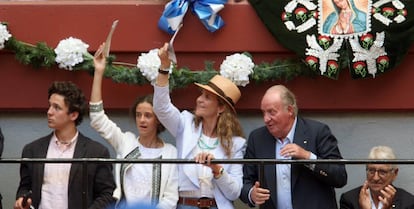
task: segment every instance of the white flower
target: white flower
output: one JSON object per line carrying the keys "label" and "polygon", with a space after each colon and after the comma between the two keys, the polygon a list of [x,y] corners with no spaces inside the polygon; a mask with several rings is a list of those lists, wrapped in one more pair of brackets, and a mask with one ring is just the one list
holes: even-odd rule
{"label": "white flower", "polygon": [[0,24],[0,50],[4,48],[4,44],[11,36],[11,35],[7,29],[6,25]]}
{"label": "white flower", "polygon": [[161,61],[158,55],[158,49],[153,49],[146,53],[142,53],[138,58],[137,62],[137,66],[144,77],[145,76],[150,83],[154,83],[158,75],[158,71],[161,65]]}
{"label": "white flower", "polygon": [[70,37],[68,38],[60,41],[58,45],[55,49],[56,56],[55,61],[59,64],[59,68],[67,69],[68,70],[72,70],[72,67],[76,65],[77,64],[82,63],[84,60],[83,56],[89,54],[87,50],[87,48],[90,46],[79,39]]}
{"label": "white flower", "polygon": [[253,69],[255,65],[252,61],[251,58],[243,54],[238,53],[231,55],[226,57],[226,58],[223,62],[220,67],[220,73],[222,76],[227,78],[233,81],[236,85],[241,86],[246,86],[249,82],[249,76],[252,72],[253,74]]}

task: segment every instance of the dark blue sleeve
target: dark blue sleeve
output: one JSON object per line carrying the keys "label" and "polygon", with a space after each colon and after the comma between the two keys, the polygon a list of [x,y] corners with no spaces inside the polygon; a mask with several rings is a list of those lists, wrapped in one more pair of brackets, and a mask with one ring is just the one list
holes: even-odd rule
{"label": "dark blue sleeve", "polygon": [[1,128],[0,129],[0,157],[2,156],[4,141],[4,137],[2,133]]}

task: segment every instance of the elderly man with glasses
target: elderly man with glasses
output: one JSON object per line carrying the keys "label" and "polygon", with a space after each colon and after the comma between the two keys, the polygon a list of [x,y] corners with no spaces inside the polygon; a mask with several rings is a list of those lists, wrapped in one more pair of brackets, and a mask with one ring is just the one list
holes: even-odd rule
{"label": "elderly man with glasses", "polygon": [[[414,209],[414,196],[403,189],[395,187],[392,183],[396,179],[399,170],[396,164],[368,164],[366,167],[366,180],[362,186],[351,190],[341,195],[340,204],[340,209],[389,209],[393,208],[400,209]],[[372,148],[368,157],[370,159],[387,160],[396,159],[392,149],[386,146],[377,146]]]}

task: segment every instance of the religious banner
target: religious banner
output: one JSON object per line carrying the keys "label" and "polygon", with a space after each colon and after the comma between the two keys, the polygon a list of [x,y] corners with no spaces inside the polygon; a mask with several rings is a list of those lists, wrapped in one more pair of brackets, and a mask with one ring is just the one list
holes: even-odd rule
{"label": "religious banner", "polygon": [[414,0],[409,0],[248,0],[265,25],[278,42],[294,52],[307,64],[310,69],[330,78],[337,79],[340,71],[348,68],[353,78],[363,78],[374,77],[395,67],[405,56],[414,39]]}

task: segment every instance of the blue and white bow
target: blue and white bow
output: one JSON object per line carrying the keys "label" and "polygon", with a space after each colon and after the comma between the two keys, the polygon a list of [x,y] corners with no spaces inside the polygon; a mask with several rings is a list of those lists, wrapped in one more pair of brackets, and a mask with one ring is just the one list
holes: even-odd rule
{"label": "blue and white bow", "polygon": [[214,32],[224,26],[224,22],[221,17],[217,15],[220,10],[224,8],[224,4],[228,1],[226,0],[173,0],[166,4],[162,15],[158,23],[159,28],[169,33],[169,34],[173,34],[177,30],[178,26],[182,23],[184,16],[190,6],[191,11],[196,14],[203,24],[210,32]]}

